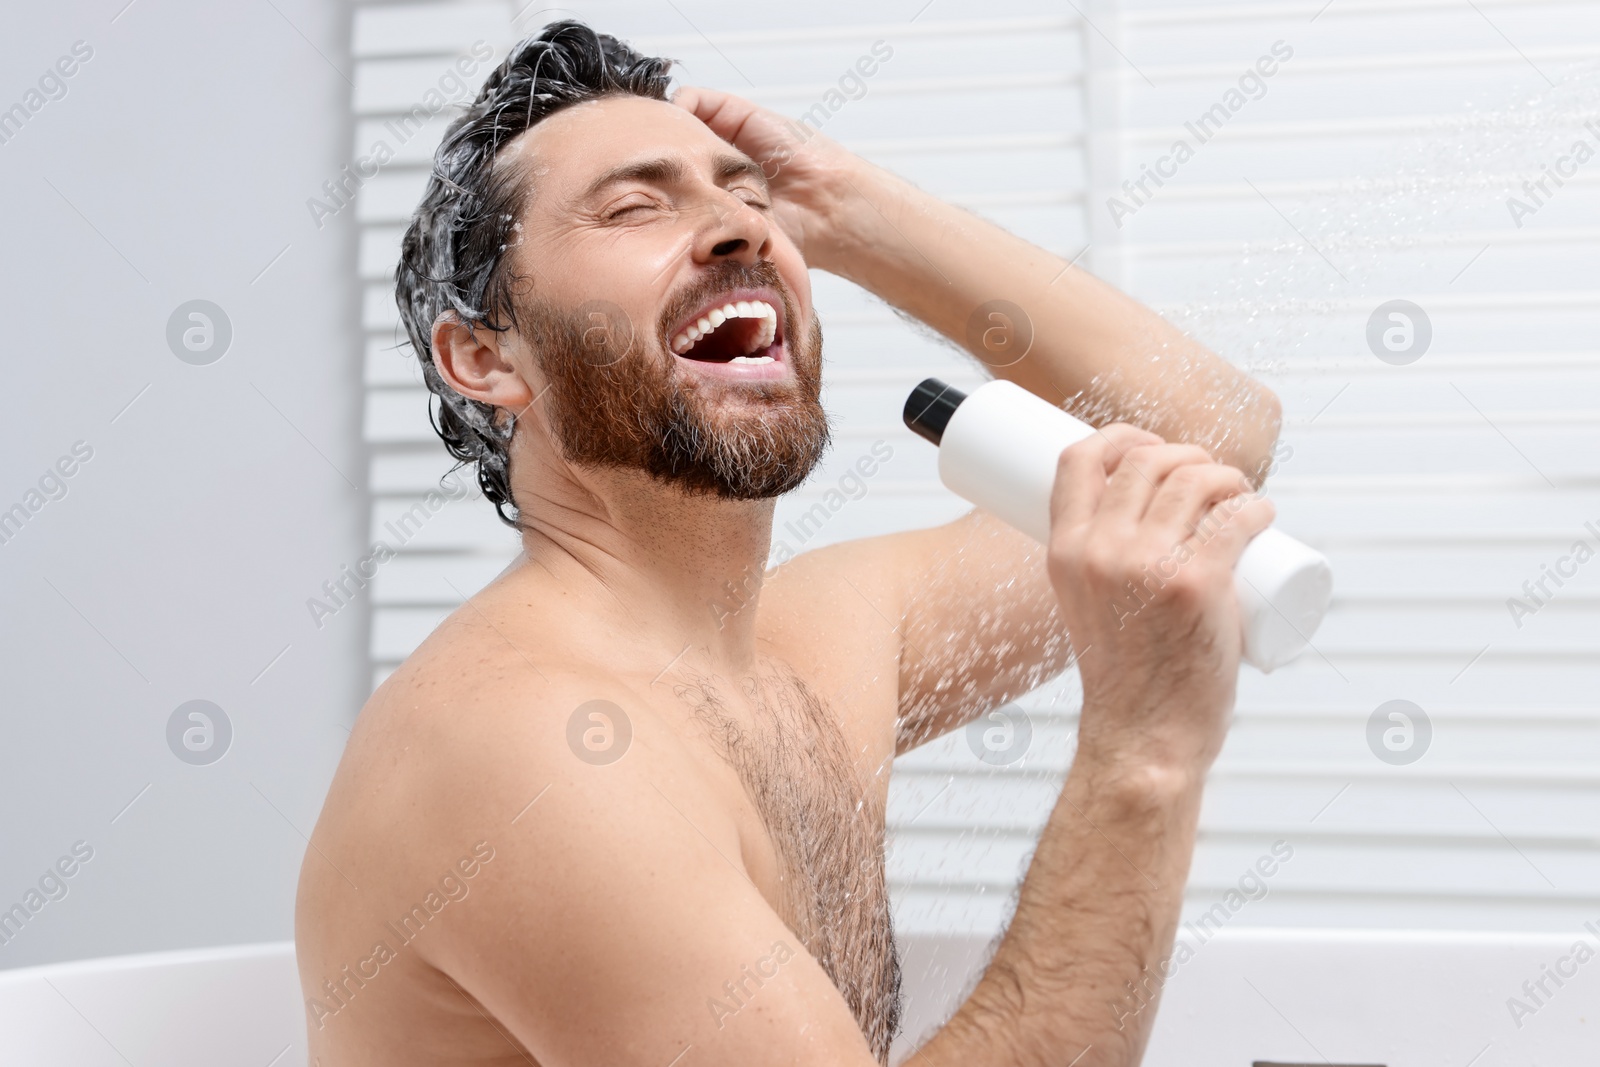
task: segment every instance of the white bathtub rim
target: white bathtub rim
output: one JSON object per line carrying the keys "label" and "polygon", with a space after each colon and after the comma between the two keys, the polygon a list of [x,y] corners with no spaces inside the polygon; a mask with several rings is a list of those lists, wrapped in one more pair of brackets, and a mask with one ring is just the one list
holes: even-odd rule
{"label": "white bathtub rim", "polygon": [[257,942],[98,957],[19,967],[0,970],[0,985],[34,982],[44,978],[69,978],[81,975],[96,975],[124,971],[201,964],[237,962],[247,960],[279,960],[294,957],[294,942],[290,940]]}

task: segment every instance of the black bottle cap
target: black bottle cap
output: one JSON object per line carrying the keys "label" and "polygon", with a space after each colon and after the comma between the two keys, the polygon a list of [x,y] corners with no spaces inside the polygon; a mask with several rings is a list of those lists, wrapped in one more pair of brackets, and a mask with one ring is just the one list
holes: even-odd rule
{"label": "black bottle cap", "polygon": [[914,388],[907,400],[903,413],[903,419],[908,428],[936,445],[940,443],[944,432],[951,416],[967,394],[935,378],[927,378]]}

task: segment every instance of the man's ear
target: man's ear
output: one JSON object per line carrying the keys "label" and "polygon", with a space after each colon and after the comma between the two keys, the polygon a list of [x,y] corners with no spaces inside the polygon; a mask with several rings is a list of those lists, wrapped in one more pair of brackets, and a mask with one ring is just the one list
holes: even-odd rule
{"label": "man's ear", "polygon": [[432,335],[433,361],[443,380],[462,396],[516,412],[526,409],[534,397],[532,390],[501,344],[506,334],[484,327],[470,329],[454,311],[446,311],[435,320]]}

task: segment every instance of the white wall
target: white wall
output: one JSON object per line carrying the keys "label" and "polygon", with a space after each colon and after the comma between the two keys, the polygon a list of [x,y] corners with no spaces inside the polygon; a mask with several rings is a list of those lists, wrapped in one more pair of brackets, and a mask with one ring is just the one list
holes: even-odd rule
{"label": "white wall", "polygon": [[[365,513],[353,227],[348,215],[318,231],[304,203],[349,158],[348,9],[336,2],[276,0],[271,4],[107,0],[91,3],[9,5],[0,45],[0,109],[12,105],[79,39],[94,53],[0,151],[0,286],[7,295],[6,400],[0,426],[0,510],[21,502],[49,466],[83,440],[94,454],[0,551],[0,909],[21,901],[49,866],[83,840],[94,854],[0,952],[0,968],[78,957],[291,937],[293,892],[304,843],[365,686],[365,619],[353,608],[316,629],[304,601],[360,551]],[[217,763],[190,766],[168,750],[166,720],[183,701],[212,700],[232,721],[232,746]],[[165,340],[169,314],[196,297],[221,305],[232,324],[232,346],[210,366],[180,362]]]}

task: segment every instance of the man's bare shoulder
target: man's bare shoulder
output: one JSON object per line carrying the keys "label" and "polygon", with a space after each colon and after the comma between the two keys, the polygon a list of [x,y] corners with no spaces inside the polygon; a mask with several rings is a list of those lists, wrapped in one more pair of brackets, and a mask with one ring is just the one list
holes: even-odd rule
{"label": "man's bare shoulder", "polygon": [[[449,866],[481,839],[492,843],[535,822],[527,814],[546,790],[595,791],[600,782],[577,772],[617,751],[638,767],[670,764],[676,756],[650,706],[600,662],[563,643],[559,625],[496,616],[492,602],[482,606],[468,602],[450,616],[371,695],[352,730],[314,832],[301,881],[301,905],[309,915],[337,913],[349,885],[393,887],[401,896]],[[544,827],[545,845],[558,846],[561,824]],[[640,734],[655,743],[634,744]]]}
{"label": "man's bare shoulder", "polygon": [[348,823],[373,840],[404,841],[413,850],[424,828],[439,836],[469,831],[469,822],[512,816],[571,762],[568,725],[576,709],[591,703],[630,708],[629,726],[647,714],[627,687],[597,663],[562,647],[554,627],[524,627],[514,630],[468,604],[454,612],[371,694],[352,731],[324,810],[324,823]]}

